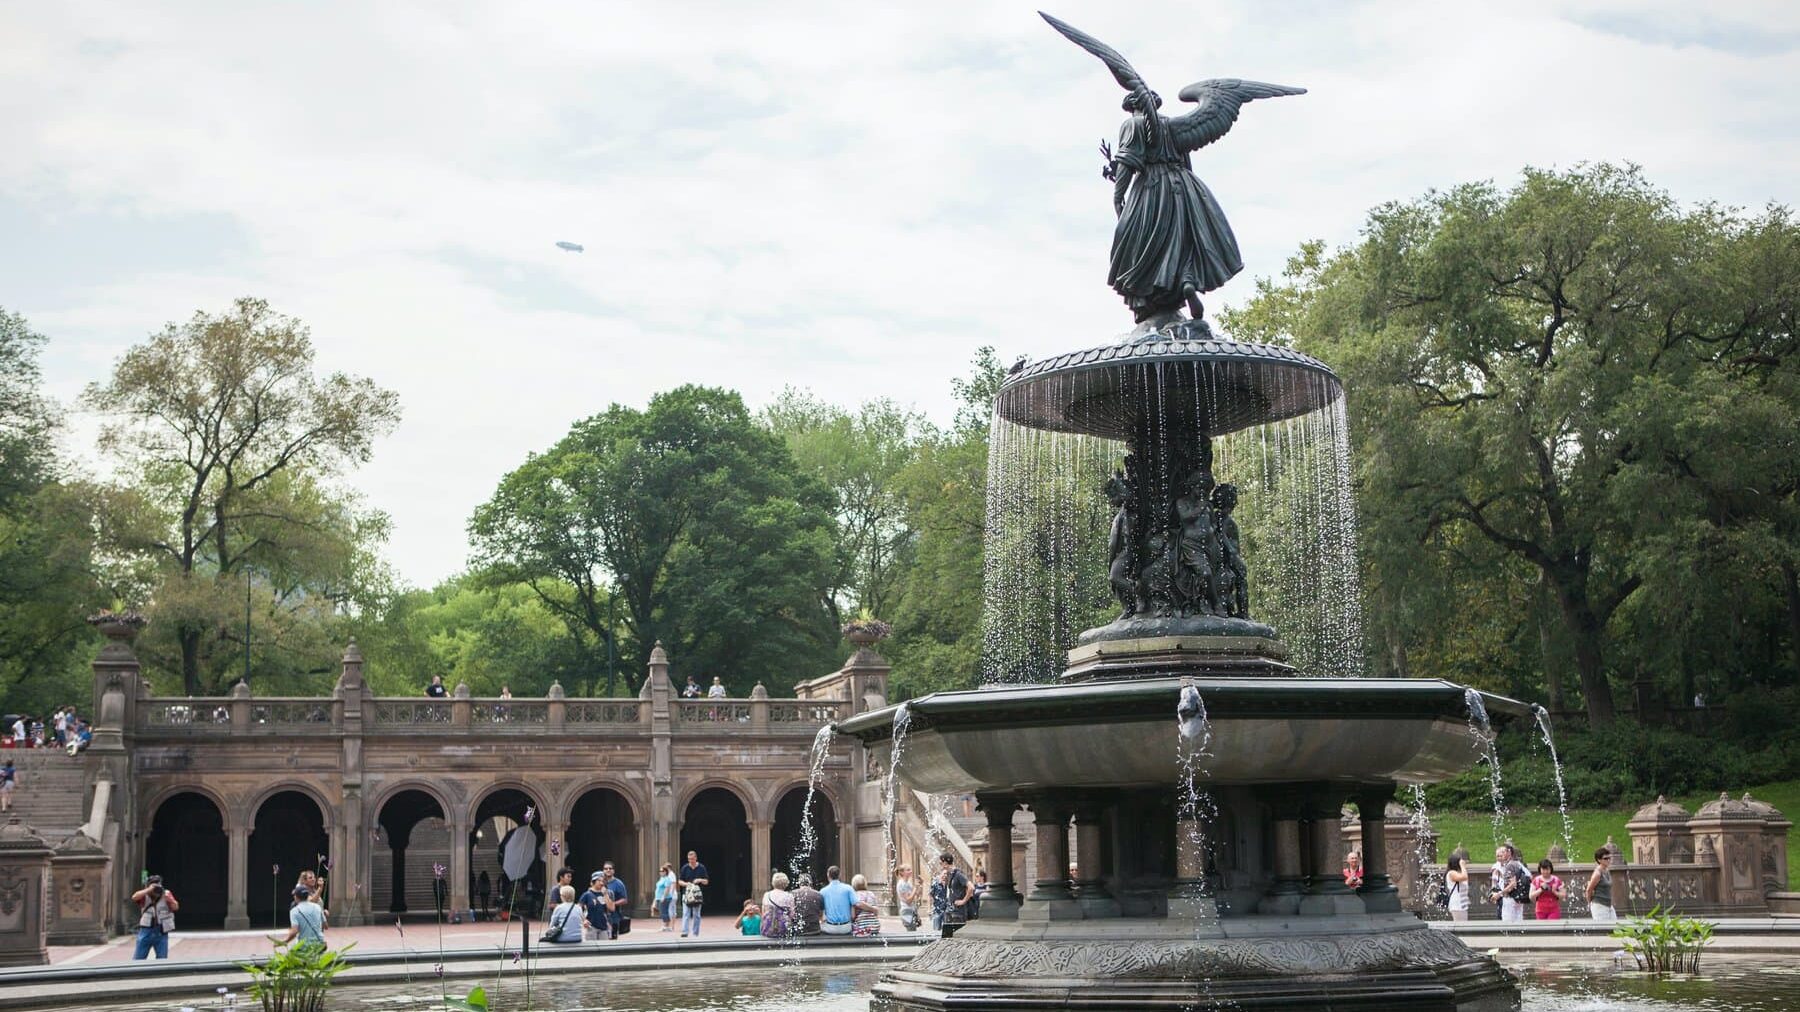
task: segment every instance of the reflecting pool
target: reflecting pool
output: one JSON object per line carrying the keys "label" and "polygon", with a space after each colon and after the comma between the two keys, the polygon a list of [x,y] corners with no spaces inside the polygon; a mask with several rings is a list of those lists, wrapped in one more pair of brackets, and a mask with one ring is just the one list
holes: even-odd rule
{"label": "reflecting pool", "polygon": [[[752,967],[714,968],[698,961],[691,971],[656,971],[540,976],[532,982],[531,1008],[536,1010],[638,1012],[865,1012],[880,967],[812,968]],[[1522,978],[1526,1012],[1773,1012],[1800,1009],[1800,966],[1780,956],[1708,958],[1699,976],[1655,979],[1603,959],[1540,958],[1502,955],[1501,962]],[[417,983],[336,988],[329,1007],[337,1012],[402,1012],[430,1008],[440,998],[437,987]],[[200,1012],[223,1008],[219,996],[209,993],[181,999],[167,998],[104,1006],[83,1002],[78,1006],[120,1012],[171,1012],[186,1007]],[[523,982],[510,974],[497,990],[486,981],[495,1012],[515,1012],[526,1008]],[[469,981],[451,981],[447,992],[456,997],[473,985]],[[238,996],[233,1012],[249,1012],[254,1007],[246,996]]]}

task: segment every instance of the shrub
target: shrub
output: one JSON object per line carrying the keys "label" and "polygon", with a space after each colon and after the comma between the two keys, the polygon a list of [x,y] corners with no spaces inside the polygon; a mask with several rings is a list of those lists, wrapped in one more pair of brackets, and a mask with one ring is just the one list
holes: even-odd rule
{"label": "shrub", "polygon": [[1663,912],[1659,906],[1653,907],[1647,916],[1627,920],[1614,929],[1612,937],[1619,939],[1623,948],[1632,955],[1640,969],[1655,973],[1674,972],[1696,973],[1701,953],[1712,940],[1714,924],[1696,919]]}
{"label": "shrub", "polygon": [[264,1012],[318,1012],[324,1008],[325,998],[334,977],[348,966],[343,955],[355,946],[354,942],[337,951],[317,944],[298,944],[277,948],[272,956],[262,964],[239,964],[253,978],[248,993],[260,1002]]}

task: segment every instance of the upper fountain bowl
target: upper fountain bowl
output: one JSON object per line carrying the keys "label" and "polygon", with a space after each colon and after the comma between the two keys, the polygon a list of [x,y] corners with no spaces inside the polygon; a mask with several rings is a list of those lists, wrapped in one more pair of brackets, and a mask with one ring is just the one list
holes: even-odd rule
{"label": "upper fountain bowl", "polygon": [[1171,427],[1191,426],[1199,432],[1215,436],[1256,425],[1302,415],[1329,405],[1343,395],[1336,373],[1316,359],[1281,346],[1214,339],[1205,325],[1183,320],[1121,342],[1018,365],[1002,384],[995,406],[1001,418],[1035,429],[1128,439],[1153,415],[1161,414]]}

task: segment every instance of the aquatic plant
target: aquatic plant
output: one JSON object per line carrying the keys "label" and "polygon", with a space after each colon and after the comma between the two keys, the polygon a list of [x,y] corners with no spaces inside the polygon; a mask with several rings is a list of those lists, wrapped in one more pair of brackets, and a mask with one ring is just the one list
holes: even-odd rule
{"label": "aquatic plant", "polygon": [[1655,973],[1696,973],[1703,949],[1712,942],[1714,926],[1711,922],[1666,912],[1658,905],[1645,916],[1628,919],[1614,929],[1611,936],[1620,940],[1622,948],[1633,957],[1640,969]]}

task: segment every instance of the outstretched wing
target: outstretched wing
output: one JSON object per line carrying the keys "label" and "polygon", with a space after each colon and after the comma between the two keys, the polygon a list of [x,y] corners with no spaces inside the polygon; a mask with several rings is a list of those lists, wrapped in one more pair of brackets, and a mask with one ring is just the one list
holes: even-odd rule
{"label": "outstretched wing", "polygon": [[1305,94],[1307,89],[1238,79],[1211,79],[1188,85],[1178,95],[1183,101],[1198,103],[1198,107],[1183,116],[1167,118],[1174,144],[1182,151],[1191,151],[1214,141],[1226,134],[1237,118],[1242,104],[1257,99]]}
{"label": "outstretched wing", "polygon": [[1124,57],[1111,47],[1047,13],[1039,11],[1040,16],[1056,30],[1079,46],[1105,63],[1119,83],[1129,92],[1147,88],[1144,81]]}

